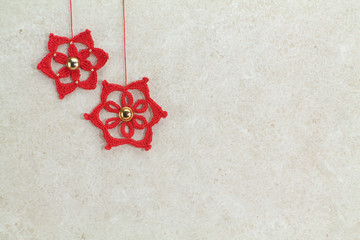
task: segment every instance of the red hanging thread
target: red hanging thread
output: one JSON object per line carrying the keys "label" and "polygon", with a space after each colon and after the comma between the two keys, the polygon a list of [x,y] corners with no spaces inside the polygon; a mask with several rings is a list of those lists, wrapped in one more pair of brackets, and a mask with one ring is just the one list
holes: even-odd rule
{"label": "red hanging thread", "polygon": [[71,35],[73,39],[73,17],[72,4],[72,0],[70,0],[70,8],[71,22]]}
{"label": "red hanging thread", "polygon": [[[166,118],[167,114],[150,96],[150,95],[147,83],[149,79],[145,77],[141,80],[127,84],[126,44],[125,9],[125,0],[123,0],[123,5],[124,57],[125,86],[109,83],[105,80],[102,82],[103,86],[101,97],[101,103],[89,114],[85,113],[84,118],[90,121],[103,132],[103,136],[107,144],[104,149],[110,150],[113,147],[126,144],[129,144],[135,147],[147,150],[151,149],[152,136],[153,134],[152,127],[159,122],[161,118]],[[99,115],[104,110],[113,116],[105,120],[101,120]],[[134,139],[135,131],[143,131],[143,139]],[[134,90],[140,92],[143,98],[135,100],[132,93]],[[112,135],[112,129],[116,129],[120,135],[120,138]],[[114,94],[118,95],[116,102],[107,97]],[[149,109],[153,115],[147,119],[145,112]],[[123,113],[126,109],[130,115],[128,119],[124,118]]]}
{"label": "red hanging thread", "polygon": [[125,87],[127,84],[127,69],[126,52],[126,30],[125,13],[125,0],[123,0],[123,28],[124,42],[123,40],[124,44],[124,64],[125,80]]}

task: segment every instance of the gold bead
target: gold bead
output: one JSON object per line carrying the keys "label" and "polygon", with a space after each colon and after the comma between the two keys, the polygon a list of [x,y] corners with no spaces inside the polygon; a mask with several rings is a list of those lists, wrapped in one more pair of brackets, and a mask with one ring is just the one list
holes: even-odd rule
{"label": "gold bead", "polygon": [[74,57],[70,57],[67,61],[66,65],[68,69],[73,70],[75,70],[79,68],[80,64],[80,62],[78,58]]}
{"label": "gold bead", "polygon": [[122,107],[119,113],[119,115],[120,119],[125,122],[131,121],[133,117],[133,112],[131,108],[127,107]]}

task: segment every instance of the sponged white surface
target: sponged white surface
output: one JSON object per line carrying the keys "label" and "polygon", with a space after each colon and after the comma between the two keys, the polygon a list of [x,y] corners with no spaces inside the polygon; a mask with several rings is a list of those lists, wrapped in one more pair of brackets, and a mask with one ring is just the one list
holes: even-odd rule
{"label": "sponged white surface", "polygon": [[[99,102],[100,86],[94,91],[78,90],[61,101],[58,97],[53,82],[35,68],[46,52],[49,32],[69,36],[68,1],[46,0],[0,0],[1,11],[0,24],[1,121],[0,202],[0,239],[218,239],[314,239],[353,240],[360,239],[360,2],[356,0],[277,1],[237,0],[150,0],[127,1],[128,71],[131,82],[147,75],[152,96],[170,115],[154,128],[153,148],[148,152],[126,146],[107,151],[99,130],[83,119],[81,114],[91,111]],[[91,28],[96,45],[110,53],[110,62],[99,72],[99,79],[119,83],[123,82],[121,1],[74,0],[75,33]]]}

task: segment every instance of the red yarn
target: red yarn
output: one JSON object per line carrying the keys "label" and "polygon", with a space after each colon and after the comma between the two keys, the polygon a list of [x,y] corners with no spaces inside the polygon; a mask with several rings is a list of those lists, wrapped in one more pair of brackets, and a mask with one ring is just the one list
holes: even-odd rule
{"label": "red yarn", "polygon": [[123,0],[123,34],[124,50],[124,64],[125,80],[125,87],[127,84],[127,66],[126,49],[126,23],[125,19],[126,21],[125,12],[125,0]]}
{"label": "red yarn", "polygon": [[70,0],[70,12],[71,20],[70,18],[71,24],[71,35],[73,39],[73,17],[72,4],[72,0]]}
{"label": "red yarn", "polygon": [[[101,49],[97,48],[94,48],[94,42],[91,36],[91,30],[87,30],[70,39],[65,37],[55,36],[52,32],[49,36],[48,48],[50,53],[47,54],[38,65],[37,68],[49,77],[55,80],[57,90],[59,94],[59,98],[62,99],[68,94],[74,91],[78,87],[89,90],[96,88],[97,80],[97,70],[104,66],[109,58],[107,53]],[[52,70],[51,63],[52,57],[58,63],[65,65],[69,57],[75,57],[79,59],[80,63],[80,67],[82,70],[92,72],[86,81],[80,81],[80,69],[70,70],[65,66],[57,73]],[[69,44],[68,55],[56,51],[61,44]],[[92,52],[97,59],[96,65],[94,67],[91,62],[87,60]],[[83,44],[88,48],[78,51],[74,43],[79,43]],[[69,77],[70,76],[73,82],[71,83],[62,83],[59,79]]]}
{"label": "red yarn", "polygon": [[[106,81],[102,81],[103,87],[101,95],[101,103],[89,114],[84,114],[84,118],[91,121],[95,126],[102,130],[105,139],[107,143],[105,149],[109,150],[113,147],[126,144],[129,144],[139,148],[143,148],[148,151],[151,147],[152,135],[152,128],[161,118],[165,118],[167,116],[167,112],[162,110],[162,109],[155,101],[150,98],[148,86],[147,87],[148,78],[144,78],[141,80],[137,81],[125,86],[115,84],[111,84]],[[118,115],[122,107],[127,107],[131,108],[134,114],[132,120],[128,122],[122,121]],[[99,115],[100,111],[105,110],[111,113],[115,113],[116,117],[109,118],[105,122],[101,121]],[[146,129],[144,137],[142,140],[136,140],[132,139],[136,129]],[[133,95],[128,90],[139,90],[144,95],[145,99],[138,100],[134,103]],[[109,130],[118,126],[120,125],[119,129],[121,134],[125,138],[116,138],[110,135]],[[119,102],[109,101],[107,99],[110,93],[119,93]],[[149,107],[152,112],[152,117],[149,122],[140,114],[147,111]],[[128,132],[126,131],[126,127],[128,128]]]}

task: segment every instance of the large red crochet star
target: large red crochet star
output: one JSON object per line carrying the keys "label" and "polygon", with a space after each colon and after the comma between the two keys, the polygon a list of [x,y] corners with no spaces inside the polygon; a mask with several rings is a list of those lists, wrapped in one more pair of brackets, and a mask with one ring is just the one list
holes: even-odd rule
{"label": "large red crochet star", "polygon": [[[95,89],[97,84],[97,71],[104,66],[108,59],[108,55],[104,50],[94,47],[94,42],[91,36],[91,30],[87,30],[70,39],[65,37],[55,36],[52,32],[49,36],[48,48],[50,53],[47,54],[38,65],[37,68],[49,77],[55,81],[58,93],[61,100],[68,94],[72,92],[78,87],[85,89]],[[51,66],[52,58],[59,64],[64,65],[56,74]],[[80,80],[81,74],[80,69],[90,72],[90,76],[84,81]],[[58,51],[58,47],[64,44],[69,45],[67,55]],[[87,60],[92,53],[97,59],[95,66],[88,60]],[[66,78],[70,76],[72,81],[71,83],[64,83],[59,80],[62,78]],[[83,44],[87,47],[79,51],[75,45],[75,43]]]}
{"label": "large red crochet star", "polygon": [[[101,95],[101,103],[89,114],[84,114],[85,119],[90,121],[97,127],[102,130],[105,139],[107,143],[105,149],[109,150],[113,147],[125,144],[129,144],[135,147],[143,148],[148,151],[151,147],[152,135],[152,128],[161,118],[165,118],[167,114],[154,100],[150,98],[148,86],[147,87],[148,78],[144,78],[141,80],[137,81],[125,86],[115,84],[111,84],[106,81],[102,81],[103,87]],[[99,114],[104,110],[104,114],[111,115],[111,117],[103,120],[101,120]],[[141,139],[135,139],[134,135],[138,131],[142,131]],[[134,102],[134,95],[137,91],[140,93],[141,97]],[[148,120],[145,113],[150,111],[152,113]],[[115,101],[110,100],[109,94],[110,96],[115,97]],[[114,136],[113,131],[114,129],[118,136]]]}

